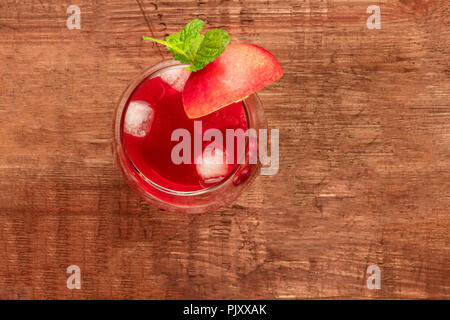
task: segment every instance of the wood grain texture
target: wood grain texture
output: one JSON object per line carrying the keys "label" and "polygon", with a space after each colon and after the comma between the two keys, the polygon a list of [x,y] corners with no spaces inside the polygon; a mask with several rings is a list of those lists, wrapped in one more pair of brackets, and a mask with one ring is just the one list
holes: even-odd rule
{"label": "wood grain texture", "polygon": [[[148,0],[74,1],[82,10],[82,30],[67,30],[66,23],[68,1],[20,1],[0,0],[0,257],[0,299],[112,299],[357,298],[449,298],[450,290],[450,17],[450,2],[443,0],[356,1],[346,0],[152,1]],[[130,80],[147,67],[168,56],[164,49],[140,39],[143,33],[161,37],[178,30],[193,17],[205,19],[208,27],[226,27],[234,42],[251,42],[267,48],[281,61],[286,76],[260,92],[270,127],[280,129],[280,171],[276,176],[261,176],[233,205],[206,215],[190,216],[169,214],[159,211],[138,198],[121,179],[111,153],[111,125],[114,106]],[[66,289],[66,267],[75,264],[82,268],[82,290]],[[382,30],[366,29],[366,7],[375,3],[381,7]],[[381,267],[381,290],[366,289],[366,268],[373,263]]]}

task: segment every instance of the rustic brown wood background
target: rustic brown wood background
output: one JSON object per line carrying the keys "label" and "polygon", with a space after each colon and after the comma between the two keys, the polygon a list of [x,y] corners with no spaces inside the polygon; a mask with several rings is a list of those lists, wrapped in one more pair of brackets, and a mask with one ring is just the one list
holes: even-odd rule
{"label": "rustic brown wood background", "polygon": [[[450,298],[450,3],[446,1],[419,0],[375,1],[345,0],[306,0],[194,1],[118,0],[22,1],[0,0],[0,299],[118,298],[184,299],[259,298]],[[269,49],[282,63],[286,76],[260,92],[270,127],[280,129],[280,172],[274,176],[261,176],[233,205],[205,215],[188,216],[163,213],[138,198],[122,180],[111,153],[111,125],[114,106],[130,80],[147,67],[169,57],[163,48],[141,40],[142,33],[161,37],[178,30],[194,16],[206,20],[208,27],[226,27],[234,42],[251,42]],[[71,3],[81,6],[82,30],[68,30],[66,9]],[[82,274],[82,290],[68,290],[66,267],[79,264]],[[373,263],[381,268],[381,290],[367,290],[366,268]],[[366,8],[372,4],[380,5],[382,30],[368,30]]]}

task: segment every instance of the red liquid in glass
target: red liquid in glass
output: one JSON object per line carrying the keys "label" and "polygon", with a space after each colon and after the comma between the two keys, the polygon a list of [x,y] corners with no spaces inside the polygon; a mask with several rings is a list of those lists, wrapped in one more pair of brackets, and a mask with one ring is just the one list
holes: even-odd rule
{"label": "red liquid in glass", "polygon": [[[154,112],[150,130],[143,138],[123,132],[125,151],[134,166],[143,176],[162,187],[177,191],[191,191],[200,190],[213,185],[206,183],[199,174],[193,161],[195,157],[194,152],[194,120],[187,117],[183,107],[181,93],[173,88],[159,77],[156,77],[145,81],[135,90],[130,99],[124,113],[125,117],[129,104],[134,101],[144,101],[152,107]],[[247,127],[245,111],[241,102],[230,105],[204,117],[195,119],[195,121],[202,121],[202,133],[211,128],[220,129],[224,138],[223,144],[225,147],[225,129],[241,129],[245,131]],[[172,148],[180,142],[171,140],[173,131],[181,128],[187,129],[191,135],[191,142],[192,158],[191,164],[175,164],[171,158]],[[231,163],[228,167],[228,174],[232,171],[235,165]],[[203,145],[203,149],[212,142],[206,141]],[[123,117],[122,122],[122,131],[124,121]],[[234,155],[238,154],[235,149]]]}

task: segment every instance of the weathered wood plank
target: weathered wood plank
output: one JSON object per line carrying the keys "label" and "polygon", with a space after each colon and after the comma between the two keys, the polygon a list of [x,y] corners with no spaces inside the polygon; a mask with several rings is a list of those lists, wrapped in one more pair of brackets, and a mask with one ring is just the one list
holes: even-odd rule
{"label": "weathered wood plank", "polygon": [[[65,26],[67,1],[0,1],[0,77],[2,81],[0,104],[0,298],[187,298],[440,298],[449,297],[450,115],[450,5],[447,1],[415,0],[381,1],[382,30],[366,29],[368,1],[260,1],[152,1],[146,0],[78,1],[82,14],[82,30],[68,30]],[[130,80],[143,69],[168,56],[164,49],[140,39],[143,33],[162,37],[179,29],[194,16],[207,20],[207,27],[226,27],[235,42],[252,42],[267,48],[279,58],[286,75],[278,82],[260,92],[270,127],[280,129],[280,172],[272,177],[260,177],[232,206],[202,216],[182,216],[163,213],[140,200],[123,182],[111,156],[111,119],[114,105]],[[366,289],[366,268],[375,263],[382,269],[382,289],[373,291]],[[82,290],[66,289],[66,266],[78,264],[82,271]]]}

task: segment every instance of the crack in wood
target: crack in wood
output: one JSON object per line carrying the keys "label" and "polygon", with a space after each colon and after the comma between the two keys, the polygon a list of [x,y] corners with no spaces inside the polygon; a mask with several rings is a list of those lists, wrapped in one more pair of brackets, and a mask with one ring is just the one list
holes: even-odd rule
{"label": "crack in wood", "polygon": [[[153,29],[152,24],[150,20],[147,16],[143,5],[141,1],[143,0],[136,0],[137,3],[139,7],[143,17],[148,27],[150,33],[152,37],[156,38]],[[160,46],[156,45],[156,43],[152,42],[152,44],[155,48],[155,45],[161,57],[164,58],[164,56]],[[158,10],[158,6],[155,4],[153,4],[155,8],[156,12]]]}

